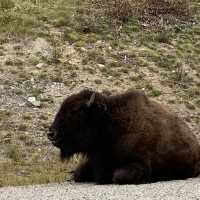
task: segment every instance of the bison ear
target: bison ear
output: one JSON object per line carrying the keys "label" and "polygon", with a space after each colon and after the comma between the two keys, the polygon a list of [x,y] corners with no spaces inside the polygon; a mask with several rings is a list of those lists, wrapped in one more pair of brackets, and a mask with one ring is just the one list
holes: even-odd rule
{"label": "bison ear", "polygon": [[95,97],[95,93],[93,93],[90,97],[89,101],[86,103],[87,107],[89,107],[94,103]]}

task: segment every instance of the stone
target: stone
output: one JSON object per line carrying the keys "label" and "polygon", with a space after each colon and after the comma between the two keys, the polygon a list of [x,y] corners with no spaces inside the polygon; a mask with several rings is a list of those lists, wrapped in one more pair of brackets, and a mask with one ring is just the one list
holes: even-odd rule
{"label": "stone", "polygon": [[38,107],[42,106],[41,105],[41,102],[35,99],[37,98],[33,97],[29,97],[28,99],[28,103],[29,101],[33,106]]}
{"label": "stone", "polygon": [[40,69],[41,68],[47,67],[46,66],[46,64],[44,63],[40,63],[35,66]]}
{"label": "stone", "polygon": [[105,68],[105,65],[101,64],[97,64],[97,66],[101,69]]}

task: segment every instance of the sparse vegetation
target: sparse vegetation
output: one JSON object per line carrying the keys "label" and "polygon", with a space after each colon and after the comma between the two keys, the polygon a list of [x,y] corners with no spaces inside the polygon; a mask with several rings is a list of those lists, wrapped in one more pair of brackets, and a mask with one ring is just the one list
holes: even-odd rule
{"label": "sparse vegetation", "polygon": [[[200,101],[199,97],[200,85],[200,6],[199,1],[176,0],[114,0],[108,1],[102,0],[86,1],[60,0],[41,0],[37,1],[23,0],[0,0],[0,131],[0,186],[54,182],[62,182],[71,176],[67,173],[77,162],[77,158],[71,165],[59,162],[57,149],[51,147],[46,137],[46,131],[60,103],[66,95],[79,91],[83,87],[92,87],[107,94],[115,93],[131,88],[143,89],[150,96],[168,105],[186,119],[200,140]],[[38,107],[28,101],[28,97],[35,97]]]}
{"label": "sparse vegetation", "polygon": [[98,12],[100,13],[110,17],[115,20],[120,20],[124,22],[128,21],[130,17],[137,15],[142,16],[148,15],[157,16],[161,14],[165,15],[169,14],[173,15],[177,17],[188,17],[191,11],[190,9],[190,5],[188,0],[177,0],[179,1],[171,0],[126,0],[122,1],[118,0],[112,0],[108,1],[104,0],[96,0],[92,1],[88,1],[93,5],[90,7],[101,10]]}
{"label": "sparse vegetation", "polygon": [[6,153],[7,157],[14,161],[15,162],[20,162],[22,158],[21,152],[19,148],[19,146],[13,145],[12,144],[8,146],[7,149]]}

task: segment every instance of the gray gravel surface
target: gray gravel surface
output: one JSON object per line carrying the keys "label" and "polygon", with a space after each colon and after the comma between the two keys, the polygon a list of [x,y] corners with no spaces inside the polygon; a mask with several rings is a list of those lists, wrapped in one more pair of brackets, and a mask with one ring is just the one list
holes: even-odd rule
{"label": "gray gravel surface", "polygon": [[34,186],[18,187],[12,187],[0,188],[0,200],[61,200],[65,199],[70,200],[77,200],[81,199],[90,200],[126,200],[124,199],[131,200],[149,199],[162,200],[166,199],[170,200],[179,199],[181,200],[200,199],[200,177],[195,179],[190,179],[183,181],[179,181],[161,182],[152,184],[136,185],[125,185],[121,186],[117,185],[104,185],[82,184],[66,183],[60,184],[38,185]]}

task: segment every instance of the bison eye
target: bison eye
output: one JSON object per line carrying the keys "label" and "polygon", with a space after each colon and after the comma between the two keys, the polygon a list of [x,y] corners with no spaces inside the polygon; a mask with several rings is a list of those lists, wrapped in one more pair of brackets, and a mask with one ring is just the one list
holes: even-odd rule
{"label": "bison eye", "polygon": [[78,108],[71,110],[71,112],[69,112],[73,115],[76,115],[79,114],[77,115],[85,113],[86,109],[86,107],[87,106],[83,105]]}

